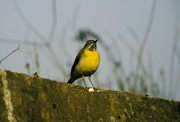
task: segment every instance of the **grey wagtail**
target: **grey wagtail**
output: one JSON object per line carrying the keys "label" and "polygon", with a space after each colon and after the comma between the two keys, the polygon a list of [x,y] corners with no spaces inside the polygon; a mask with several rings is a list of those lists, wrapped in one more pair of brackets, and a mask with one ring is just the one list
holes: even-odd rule
{"label": "grey wagtail", "polygon": [[71,76],[68,82],[66,83],[73,83],[76,79],[80,78],[84,79],[83,80],[86,88],[85,77],[89,77],[88,78],[91,83],[93,87],[94,88],[95,88],[91,80],[91,75],[97,70],[100,63],[100,55],[98,51],[97,50],[96,42],[99,40],[97,39],[96,41],[92,40],[87,41],[83,48],[80,51],[77,55],[74,62],[72,67],[71,70],[71,74],[70,74]]}

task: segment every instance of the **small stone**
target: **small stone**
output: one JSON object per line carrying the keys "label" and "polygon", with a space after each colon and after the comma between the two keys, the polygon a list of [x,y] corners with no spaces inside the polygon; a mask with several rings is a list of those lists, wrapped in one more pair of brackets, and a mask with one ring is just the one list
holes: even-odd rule
{"label": "small stone", "polygon": [[89,88],[89,92],[94,92],[94,89],[93,88]]}

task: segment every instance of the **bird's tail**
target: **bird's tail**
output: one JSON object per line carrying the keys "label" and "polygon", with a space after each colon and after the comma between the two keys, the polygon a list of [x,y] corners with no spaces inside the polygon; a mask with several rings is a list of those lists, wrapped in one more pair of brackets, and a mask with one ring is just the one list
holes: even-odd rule
{"label": "bird's tail", "polygon": [[67,83],[71,83],[70,84],[74,82],[75,80],[71,77],[68,81]]}

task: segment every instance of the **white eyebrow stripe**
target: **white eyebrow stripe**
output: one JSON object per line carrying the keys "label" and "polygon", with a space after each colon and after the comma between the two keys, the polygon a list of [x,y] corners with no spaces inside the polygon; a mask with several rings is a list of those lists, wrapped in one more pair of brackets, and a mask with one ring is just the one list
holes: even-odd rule
{"label": "white eyebrow stripe", "polygon": [[88,47],[90,48],[93,44],[92,42]]}

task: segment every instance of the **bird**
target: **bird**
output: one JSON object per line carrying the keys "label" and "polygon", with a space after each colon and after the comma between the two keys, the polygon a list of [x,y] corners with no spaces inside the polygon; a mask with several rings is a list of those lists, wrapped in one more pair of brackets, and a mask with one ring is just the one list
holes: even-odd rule
{"label": "bird", "polygon": [[92,85],[93,88],[95,88],[91,80],[91,76],[94,72],[95,73],[99,66],[100,62],[100,55],[98,51],[97,50],[97,44],[96,44],[98,40],[99,39],[95,40],[88,40],[84,46],[79,52],[76,57],[71,69],[70,78],[67,83],[72,83],[76,80],[80,78],[84,81],[85,86],[86,88],[85,77],[88,77],[89,80]]}

